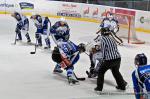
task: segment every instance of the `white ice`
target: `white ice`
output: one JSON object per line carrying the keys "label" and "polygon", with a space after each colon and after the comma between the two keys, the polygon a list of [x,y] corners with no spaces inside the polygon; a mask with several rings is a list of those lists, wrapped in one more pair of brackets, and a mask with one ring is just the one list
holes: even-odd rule
{"label": "white ice", "polygon": [[[75,73],[80,77],[86,77],[86,81],[80,82],[80,85],[73,86],[69,86],[65,77],[66,74],[64,70],[63,75],[58,75],[52,73],[55,63],[51,59],[51,54],[43,51],[44,50],[38,49],[35,55],[30,55],[30,51],[34,51],[34,46],[30,46],[24,45],[17,43],[15,46],[10,43],[14,43],[15,33],[14,31],[16,23],[14,19],[9,16],[11,15],[0,15],[0,99],[111,99],[109,98],[116,99],[134,99],[134,95],[108,95],[104,96],[99,95],[94,92],[94,88],[96,87],[96,79],[88,79],[85,72],[90,66],[90,62],[88,56],[85,54],[81,54],[81,57],[79,61],[75,66]],[[133,92],[131,76],[132,72],[135,68],[133,62],[134,58],[137,53],[144,53],[148,56],[148,61],[150,61],[150,53],[149,49],[150,49],[149,43],[142,45],[133,45],[125,43],[125,46],[119,46],[119,50],[122,56],[121,66],[120,70],[124,78],[128,82],[129,86],[126,92]],[[71,36],[70,40],[78,44],[81,42],[87,42],[91,41],[94,37],[99,25],[99,24],[87,22],[83,22],[68,20],[67,21],[71,29]],[[116,88],[115,90],[116,83],[110,71],[107,71],[105,76],[104,91],[117,92]],[[33,42],[35,42],[34,36],[35,28],[32,22],[30,20],[30,34]],[[143,33],[137,33],[140,37],[148,39],[149,34],[145,34],[141,35]],[[60,19],[51,19],[52,23],[53,24]],[[56,45],[52,41],[52,46]],[[26,41],[25,37],[23,41]]]}

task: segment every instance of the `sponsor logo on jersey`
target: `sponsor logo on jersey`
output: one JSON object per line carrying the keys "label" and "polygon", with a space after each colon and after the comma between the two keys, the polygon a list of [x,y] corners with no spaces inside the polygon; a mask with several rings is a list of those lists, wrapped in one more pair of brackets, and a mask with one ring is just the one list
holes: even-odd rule
{"label": "sponsor logo on jersey", "polygon": [[19,4],[21,9],[30,9],[28,10],[34,9],[34,4],[25,2],[20,2]]}

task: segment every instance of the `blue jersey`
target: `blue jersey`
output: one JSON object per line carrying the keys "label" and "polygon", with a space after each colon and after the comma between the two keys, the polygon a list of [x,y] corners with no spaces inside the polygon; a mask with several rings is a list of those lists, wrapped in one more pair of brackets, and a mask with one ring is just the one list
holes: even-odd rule
{"label": "blue jersey", "polygon": [[37,29],[42,29],[42,17],[39,15],[34,15],[36,16],[34,20],[34,23]]}
{"label": "blue jersey", "polygon": [[21,14],[16,12],[15,14],[15,18],[17,21],[17,26],[16,27],[21,30],[21,29],[26,28],[27,28],[28,31],[29,25],[29,21],[27,17]]}
{"label": "blue jersey", "polygon": [[[145,93],[145,94],[147,98],[149,94],[146,93],[149,92],[150,92],[150,65],[145,65],[147,66],[140,66],[136,69],[138,70],[135,70],[132,74],[133,85],[134,87],[135,93],[137,93],[136,95],[136,99],[140,99],[140,94],[139,93]],[[149,99],[150,97],[148,98],[145,99]]]}
{"label": "blue jersey", "polygon": [[63,56],[65,55],[65,57],[71,60],[73,65],[74,64],[79,60],[79,55],[78,46],[72,42],[70,41],[66,42],[59,42],[58,47],[59,45],[60,53],[64,55]]}
{"label": "blue jersey", "polygon": [[53,36],[54,34],[54,38],[57,40],[62,39],[63,41],[67,41],[69,36],[71,35],[69,34],[70,30],[68,25],[66,22],[62,27],[61,25],[61,21],[59,21],[57,22],[51,27],[50,31]]}
{"label": "blue jersey", "polygon": [[40,15],[36,15],[35,19],[33,19],[35,25],[37,29],[36,33],[40,33],[46,35],[47,34],[49,29],[51,25],[51,23],[49,19],[47,18],[49,17],[41,17]]}

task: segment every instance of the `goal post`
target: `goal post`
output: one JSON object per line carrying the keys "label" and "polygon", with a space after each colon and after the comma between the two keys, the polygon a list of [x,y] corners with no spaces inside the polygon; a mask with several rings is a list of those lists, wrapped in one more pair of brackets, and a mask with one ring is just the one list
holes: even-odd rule
{"label": "goal post", "polygon": [[144,44],[145,42],[138,39],[136,32],[135,23],[135,16],[133,15],[123,14],[117,13],[113,13],[114,18],[117,20],[118,20],[119,26],[119,30],[117,34],[120,38],[124,38],[127,39],[128,43],[135,44]]}

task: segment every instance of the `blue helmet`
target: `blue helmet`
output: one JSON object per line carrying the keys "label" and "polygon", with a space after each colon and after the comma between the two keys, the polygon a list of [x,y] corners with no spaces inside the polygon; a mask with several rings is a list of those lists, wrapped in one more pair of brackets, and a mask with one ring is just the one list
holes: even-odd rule
{"label": "blue helmet", "polygon": [[142,54],[138,54],[135,56],[135,60],[134,61],[135,65],[139,66],[142,65],[146,65],[147,63],[147,58],[143,52]]}

